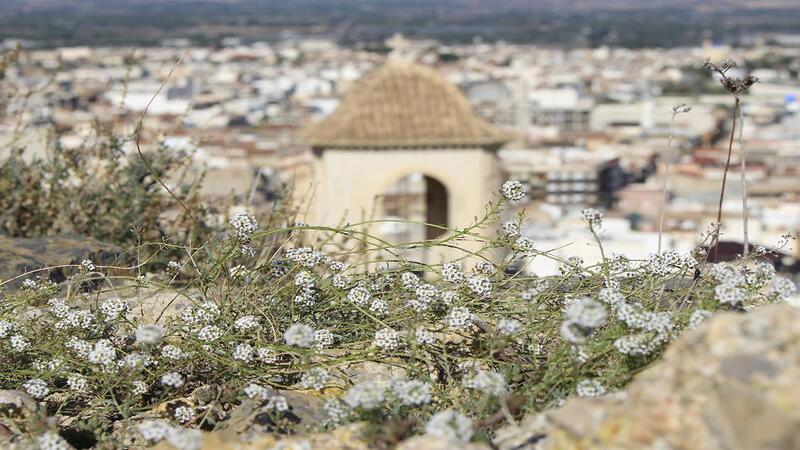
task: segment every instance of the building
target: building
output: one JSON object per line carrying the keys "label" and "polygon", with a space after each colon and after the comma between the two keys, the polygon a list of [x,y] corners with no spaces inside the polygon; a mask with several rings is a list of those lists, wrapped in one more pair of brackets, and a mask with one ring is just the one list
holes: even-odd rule
{"label": "building", "polygon": [[[399,60],[391,60],[358,81],[345,95],[339,107],[327,118],[305,130],[302,136],[313,151],[312,174],[314,190],[306,222],[322,224],[352,223],[387,218],[395,221],[378,225],[378,233],[397,242],[409,237],[430,239],[442,236],[445,228],[462,228],[472,224],[475,215],[489,202],[501,183],[501,173],[497,150],[512,137],[474,114],[466,97],[435,70]],[[429,226],[403,223],[420,219]],[[416,255],[429,261],[433,255]]]}

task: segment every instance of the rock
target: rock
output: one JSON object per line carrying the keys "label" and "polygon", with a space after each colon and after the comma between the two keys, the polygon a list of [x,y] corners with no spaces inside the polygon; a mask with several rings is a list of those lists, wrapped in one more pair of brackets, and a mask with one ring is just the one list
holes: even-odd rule
{"label": "rock", "polygon": [[[231,429],[241,434],[283,431],[272,419],[276,412],[266,409],[266,402],[251,400],[245,400],[231,411],[230,418],[226,422],[226,428]],[[310,394],[301,392],[284,390],[275,390],[271,388],[266,388],[270,391],[270,397],[274,395],[281,395],[285,397],[290,408],[280,416],[294,426],[307,429],[320,424],[325,417],[322,407],[323,400]]]}
{"label": "rock", "polygon": [[[104,265],[127,266],[126,262],[119,260],[123,254],[122,249],[112,245],[101,242],[92,238],[75,235],[64,236],[29,238],[13,238],[0,236],[0,259],[4,264],[0,265],[0,280],[7,280],[32,270],[49,267],[71,264],[78,264],[85,259],[90,259],[97,265]],[[62,268],[55,268],[38,274],[43,277],[47,276],[51,281],[58,282],[65,280],[69,271]],[[10,284],[10,288],[18,287],[24,278],[21,278]]]}
{"label": "rock", "polygon": [[26,393],[21,391],[13,390],[0,390],[0,426],[8,425],[8,421],[13,422],[18,426],[29,424],[43,423],[46,418],[46,413],[39,403]]}
{"label": "rock", "polygon": [[494,444],[502,450],[607,448],[612,449],[636,449],[651,448],[699,450],[710,449],[800,449],[800,327],[800,311],[787,305],[770,305],[745,314],[725,313],[715,316],[698,329],[682,337],[668,348],[662,360],[635,378],[623,395],[610,395],[597,399],[570,398],[562,407],[524,418],[519,427],[509,426],[498,431]]}
{"label": "rock", "polygon": [[462,450],[491,450],[488,445],[481,443],[474,443],[466,444],[447,440],[439,437],[422,435],[413,437],[404,441],[397,446],[395,450],[453,450],[457,449]]}
{"label": "rock", "polygon": [[199,302],[189,297],[192,293],[159,291],[147,288],[141,288],[137,297],[128,299],[130,308],[127,314],[128,319],[138,321],[141,323],[160,323],[165,324],[180,317],[187,308]]}
{"label": "rock", "polygon": [[[231,430],[203,433],[202,445],[199,450],[267,450],[275,448],[287,450],[369,450],[369,445],[362,437],[361,424],[350,424],[333,430],[329,432],[312,434],[306,436],[286,437],[269,434],[259,434],[250,436],[246,438]],[[174,450],[173,446],[166,442],[161,442],[152,450]]]}

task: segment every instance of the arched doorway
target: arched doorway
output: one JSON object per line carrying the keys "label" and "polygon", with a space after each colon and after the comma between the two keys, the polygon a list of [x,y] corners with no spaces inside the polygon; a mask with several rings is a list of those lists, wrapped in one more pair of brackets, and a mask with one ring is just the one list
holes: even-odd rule
{"label": "arched doorway", "polygon": [[434,239],[441,236],[449,225],[449,204],[447,188],[438,180],[419,172],[415,172],[399,179],[389,186],[384,192],[381,199],[383,218],[389,220],[381,226],[381,234],[391,242],[408,242]]}

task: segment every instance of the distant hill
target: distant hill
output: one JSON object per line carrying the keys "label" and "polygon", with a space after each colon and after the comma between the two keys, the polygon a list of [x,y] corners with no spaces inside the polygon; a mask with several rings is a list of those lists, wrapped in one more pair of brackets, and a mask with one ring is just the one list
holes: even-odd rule
{"label": "distant hill", "polygon": [[606,44],[634,47],[696,45],[706,36],[718,41],[736,41],[745,35],[764,32],[800,32],[800,11],[795,0],[754,1],[740,0],[673,0],[662,2],[647,0],[435,0],[295,0],[285,1],[263,0],[78,0],[0,0],[0,39],[17,38],[32,40],[46,46],[83,44],[98,45],[158,45],[166,38],[189,38],[201,44],[212,45],[226,37],[238,36],[253,40],[276,40],[293,36],[311,36],[331,38],[345,44],[376,42],[397,31],[410,36],[435,38],[445,42],[466,42],[478,37],[491,41],[500,39],[515,42],[591,46]]}

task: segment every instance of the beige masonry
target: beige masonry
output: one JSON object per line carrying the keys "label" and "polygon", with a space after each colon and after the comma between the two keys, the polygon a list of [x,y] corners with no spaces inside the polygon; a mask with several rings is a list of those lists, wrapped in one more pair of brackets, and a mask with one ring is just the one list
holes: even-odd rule
{"label": "beige masonry", "polygon": [[[454,229],[467,227],[484,214],[486,206],[494,197],[501,182],[497,150],[510,138],[507,134],[473,114],[468,102],[461,92],[432,69],[404,62],[392,61],[366,76],[352,87],[337,110],[322,122],[306,130],[304,136],[314,153],[310,176],[313,187],[306,222],[327,225],[354,223],[384,218],[381,197],[391,185],[406,176],[420,173],[441,183],[446,190],[447,227]],[[430,263],[462,255],[457,248],[434,254],[417,255]],[[468,251],[475,250],[476,244],[456,243]]]}

